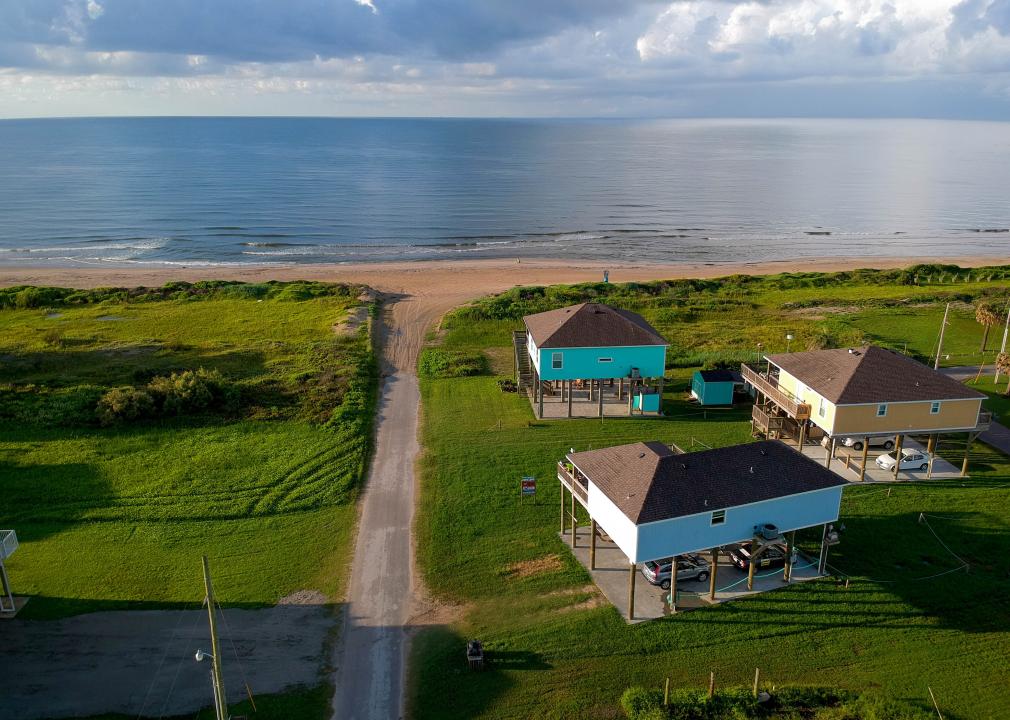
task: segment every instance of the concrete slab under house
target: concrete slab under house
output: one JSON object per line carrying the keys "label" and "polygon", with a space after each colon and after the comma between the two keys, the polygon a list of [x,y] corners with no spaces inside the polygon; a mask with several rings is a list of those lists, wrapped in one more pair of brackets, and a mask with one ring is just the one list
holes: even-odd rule
{"label": "concrete slab under house", "polygon": [[524,317],[524,329],[513,333],[516,383],[529,396],[536,418],[548,418],[661,415],[667,342],[644,318],[632,312],[597,303],[584,303]]}
{"label": "concrete slab under house", "polygon": [[[828,545],[838,538],[832,526],[837,520],[845,480],[815,461],[777,441],[765,441],[684,454],[659,442],[637,443],[569,454],[557,466],[561,498],[561,532],[607,598],[624,611],[629,621],[653,618],[683,609],[679,600],[695,605],[725,600],[824,575]],[[686,593],[673,572],[669,589],[635,593],[637,584],[649,585],[637,577],[643,562],[688,559],[706,563],[707,587]],[[814,562],[795,552],[795,530],[822,526],[821,554]],[[727,571],[727,547],[747,543],[751,559],[744,574]],[[776,552],[784,559],[784,568],[766,574],[760,567]],[[579,505],[589,517],[589,526],[579,533]],[[666,606],[655,600],[666,595]]]}
{"label": "concrete slab under house", "polygon": [[851,449],[860,455],[849,459],[849,467],[856,463],[855,481],[881,480],[870,455],[873,446],[884,446],[895,457],[902,457],[912,443],[925,443],[925,452],[915,451],[924,458],[927,470],[908,472],[903,463],[894,463],[890,471],[893,480],[949,476],[952,465],[937,457],[938,443],[964,451],[959,476],[967,476],[970,446],[991,424],[992,414],[982,409],[983,394],[900,353],[868,344],[862,347],[767,355],[762,366],[745,364],[740,368],[745,382],[753,389],[752,432],[756,435],[787,441],[806,455],[810,442],[821,442],[828,447],[823,456],[826,464],[832,464],[840,448]]}

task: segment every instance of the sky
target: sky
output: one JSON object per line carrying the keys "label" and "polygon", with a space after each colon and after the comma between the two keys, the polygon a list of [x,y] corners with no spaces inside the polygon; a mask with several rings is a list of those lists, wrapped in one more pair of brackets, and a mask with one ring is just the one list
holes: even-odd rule
{"label": "sky", "polygon": [[943,117],[1010,120],[1010,0],[436,0],[0,0],[0,117],[128,115],[513,116],[610,117]]}

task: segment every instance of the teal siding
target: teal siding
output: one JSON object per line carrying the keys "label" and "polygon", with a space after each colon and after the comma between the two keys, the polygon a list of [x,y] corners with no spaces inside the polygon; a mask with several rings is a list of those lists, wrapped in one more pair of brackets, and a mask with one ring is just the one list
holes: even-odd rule
{"label": "teal siding", "polygon": [[[665,346],[637,346],[633,347],[571,348],[538,348],[539,362],[534,363],[538,366],[542,380],[606,379],[626,377],[630,376],[632,368],[637,368],[641,377],[662,377],[665,371],[665,360],[666,350]],[[562,353],[562,366],[559,370],[553,367],[553,353]]]}
{"label": "teal siding", "polygon": [[695,371],[692,380],[692,390],[702,405],[731,405],[733,402],[734,383],[730,382],[705,382],[700,371]]}

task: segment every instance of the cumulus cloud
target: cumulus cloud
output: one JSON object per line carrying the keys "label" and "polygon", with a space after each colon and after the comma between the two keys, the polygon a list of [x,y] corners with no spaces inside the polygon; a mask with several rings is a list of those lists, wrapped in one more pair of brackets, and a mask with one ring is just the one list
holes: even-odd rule
{"label": "cumulus cloud", "polygon": [[[556,114],[689,114],[752,106],[727,101],[752,96],[763,114],[792,114],[813,96],[812,88],[841,88],[884,111],[886,96],[915,100],[922,113],[935,111],[927,93],[974,93],[977,107],[1010,106],[1010,0],[551,0],[66,0],[0,0],[0,101],[14,97],[15,78],[31,77],[31,87],[87,88],[126,99],[133,92],[195,98],[204,92],[215,97],[270,96],[286,92],[321,99],[312,111],[342,113],[353,99],[368,98],[371,110],[403,107],[404,98],[429,96],[419,107],[426,111],[469,112]],[[905,95],[892,89],[896,81],[909,91]]]}

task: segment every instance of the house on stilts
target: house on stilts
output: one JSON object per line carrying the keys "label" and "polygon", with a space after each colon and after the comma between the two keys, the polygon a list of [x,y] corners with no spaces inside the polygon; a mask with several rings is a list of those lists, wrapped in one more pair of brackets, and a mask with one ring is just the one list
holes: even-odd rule
{"label": "house on stilts", "polygon": [[[991,424],[992,414],[981,408],[985,395],[898,352],[871,345],[859,347],[767,355],[760,366],[744,364],[741,369],[744,380],[754,389],[755,400],[752,412],[752,432],[788,442],[802,451],[813,441],[826,444],[825,464],[830,467],[839,443],[850,437],[850,445],[859,452],[858,480],[865,478],[869,446],[877,441],[901,457],[903,441],[911,435],[926,436],[927,477],[931,475],[936,445],[940,436],[958,434],[966,437],[961,475],[967,474],[970,444]],[[900,463],[894,463],[893,476],[898,478]]]}
{"label": "house on stilts", "polygon": [[[614,604],[626,604],[628,620],[637,619],[635,594],[637,566],[643,563],[697,554],[710,558],[708,601],[718,602],[721,555],[735,543],[750,543],[751,559],[746,580],[730,580],[731,586],[745,582],[751,591],[755,581],[754,569],[762,553],[772,546],[784,546],[786,564],[774,586],[794,581],[795,531],[823,525],[821,553],[816,570],[803,575],[807,580],[825,573],[827,545],[834,541],[830,525],[837,520],[845,480],[822,465],[779,442],[769,440],[685,454],[660,442],[635,443],[569,454],[556,466],[561,488],[561,528],[575,552],[579,541],[577,504],[586,510],[590,519],[588,570]],[[677,611],[677,580],[674,572],[669,597],[669,609]],[[598,543],[605,543],[610,560],[605,567],[598,564]],[[612,581],[621,569],[627,574],[627,590]]]}
{"label": "house on stilts", "polygon": [[529,394],[537,418],[596,417],[642,414],[661,415],[667,342],[646,320],[636,313],[598,303],[585,303],[523,317],[525,329],[514,332],[515,370],[520,391]]}

